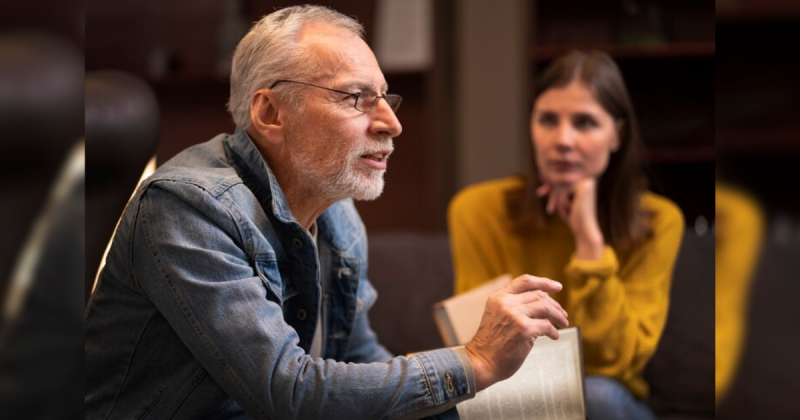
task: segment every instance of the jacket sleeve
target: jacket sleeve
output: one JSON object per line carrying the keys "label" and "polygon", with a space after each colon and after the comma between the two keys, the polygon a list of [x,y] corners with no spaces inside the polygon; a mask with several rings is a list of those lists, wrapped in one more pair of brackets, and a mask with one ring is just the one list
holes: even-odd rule
{"label": "jacket sleeve", "polygon": [[364,293],[360,293],[365,299],[359,298],[357,304],[366,306],[356,317],[351,334],[346,356],[344,361],[358,363],[384,362],[389,361],[393,357],[391,353],[378,342],[378,338],[374,331],[371,329],[368,317],[368,311],[377,298],[377,293],[369,281],[363,279],[360,283],[360,287],[367,289]]}
{"label": "jacket sleeve", "polygon": [[474,379],[470,382],[471,367],[456,350],[444,349],[421,353],[410,358],[400,356],[377,363],[362,364],[310,358],[298,345],[298,334],[284,321],[281,306],[267,298],[267,288],[248,257],[243,244],[248,232],[238,223],[235,215],[215,197],[200,187],[171,181],[162,181],[148,186],[140,202],[133,238],[131,261],[137,286],[165,318],[183,342],[216,382],[254,418],[415,418],[442,413],[459,402],[474,396]]}

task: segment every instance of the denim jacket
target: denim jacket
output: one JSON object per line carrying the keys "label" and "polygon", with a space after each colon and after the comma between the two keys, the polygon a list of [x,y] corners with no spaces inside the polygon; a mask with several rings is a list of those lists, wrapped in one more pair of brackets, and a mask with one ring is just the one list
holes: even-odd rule
{"label": "denim jacket", "polygon": [[417,418],[441,413],[457,417],[454,405],[475,395],[474,375],[464,349],[442,349],[392,358],[370,329],[367,313],[378,295],[367,279],[367,246],[365,229],[352,201],[341,201],[328,208],[317,220],[319,240],[328,242],[333,280],[329,294],[324,358],[312,359],[308,354],[315,331],[320,301],[320,266],[317,248],[309,232],[298,224],[277,181],[248,135],[239,129],[234,135],[220,135],[205,143],[191,147],[170,160],[140,186],[123,215],[95,291],[85,313],[85,418],[90,419],[138,418],[179,419],[190,418],[337,419]]}

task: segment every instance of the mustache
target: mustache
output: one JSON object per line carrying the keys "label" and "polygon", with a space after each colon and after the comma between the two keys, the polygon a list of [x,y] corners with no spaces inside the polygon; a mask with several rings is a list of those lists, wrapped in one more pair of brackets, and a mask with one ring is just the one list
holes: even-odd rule
{"label": "mustache", "polygon": [[383,139],[377,139],[371,142],[359,151],[359,156],[366,154],[370,154],[387,151],[391,153],[394,149],[393,138],[385,138]]}

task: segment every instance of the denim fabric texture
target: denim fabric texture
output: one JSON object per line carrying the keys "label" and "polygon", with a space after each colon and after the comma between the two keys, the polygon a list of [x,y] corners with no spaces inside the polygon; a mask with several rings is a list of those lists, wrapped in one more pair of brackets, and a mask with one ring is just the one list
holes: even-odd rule
{"label": "denim fabric texture", "polygon": [[327,302],[329,314],[323,358],[313,359],[308,355],[315,330],[321,298],[319,253],[311,235],[293,217],[281,188],[247,133],[238,129],[234,135],[222,135],[184,151],[163,165],[139,187],[123,215],[95,291],[87,307],[85,321],[85,419],[187,419],[191,418],[340,419],[416,418],[438,414],[440,418],[457,418],[455,404],[474,395],[474,376],[462,350],[443,349],[395,358],[379,344],[366,315],[378,296],[367,278],[367,246],[365,228],[351,200],[339,201],[317,218],[319,240],[329,245],[333,281]]}

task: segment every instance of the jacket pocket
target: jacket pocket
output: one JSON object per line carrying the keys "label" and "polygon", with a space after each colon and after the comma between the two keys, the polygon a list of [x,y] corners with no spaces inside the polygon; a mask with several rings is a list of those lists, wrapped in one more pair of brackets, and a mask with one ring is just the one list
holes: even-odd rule
{"label": "jacket pocket", "polygon": [[356,313],[356,318],[367,312],[373,306],[376,301],[378,296],[377,292],[368,280],[362,280],[359,285],[357,294]]}
{"label": "jacket pocket", "polygon": [[267,298],[280,305],[283,305],[285,301],[293,297],[299,293],[297,290],[287,287],[287,282],[283,281],[283,277],[278,264],[274,259],[261,259],[255,261],[255,268],[258,275],[268,291]]}
{"label": "jacket pocket", "polygon": [[[148,418],[153,412],[154,407],[158,404],[165,390],[164,388],[160,388],[150,399],[149,403],[148,403],[141,407],[139,411],[132,417],[136,419],[141,420]],[[158,417],[156,412],[156,417],[153,418]]]}

